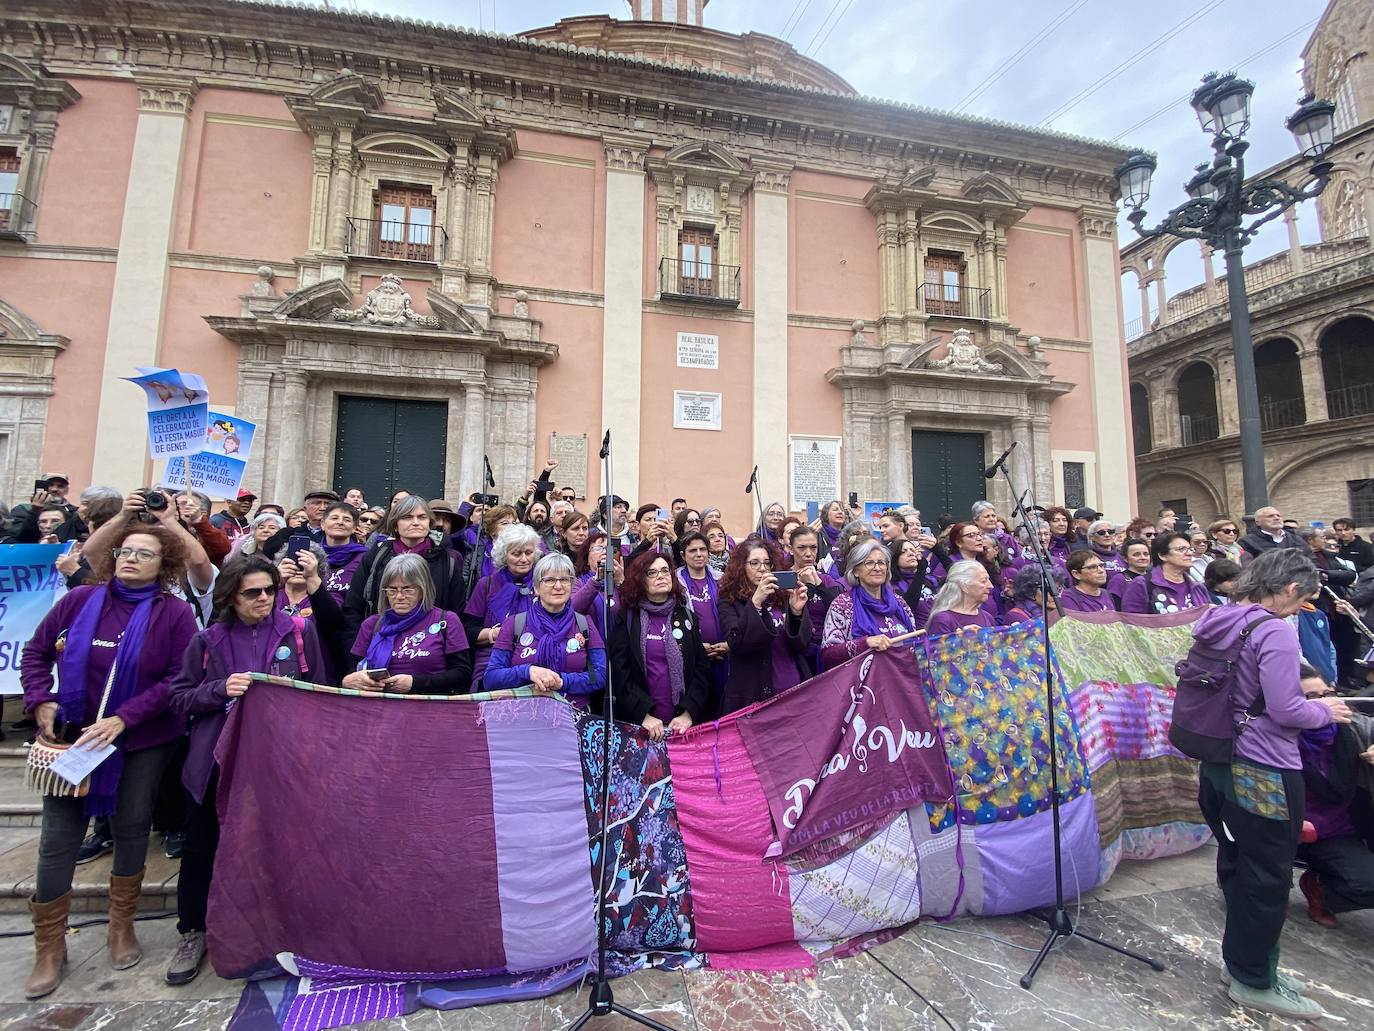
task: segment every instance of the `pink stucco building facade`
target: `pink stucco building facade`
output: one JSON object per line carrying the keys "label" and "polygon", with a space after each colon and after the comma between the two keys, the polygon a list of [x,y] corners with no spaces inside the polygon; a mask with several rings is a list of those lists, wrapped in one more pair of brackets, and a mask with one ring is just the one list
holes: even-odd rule
{"label": "pink stucco building facade", "polygon": [[11,500],[43,469],[123,488],[151,480],[138,390],[120,380],[136,365],[172,366],[206,376],[214,406],[261,424],[245,482],[264,498],[293,503],[309,487],[363,485],[374,498],[397,486],[453,498],[477,489],[485,454],[503,490],[517,489],[550,453],[560,458],[559,480],[594,498],[601,485],[595,454],[605,428],[613,430],[617,492],[633,500],[720,505],[734,527],[750,519],[744,487],[755,464],[764,495],[794,507],[847,492],[955,512],[982,493],[981,465],[1019,440],[1043,501],[1079,501],[1125,518],[1134,505],[1112,170],[1124,153],[1107,144],[864,98],[837,76],[772,37],[714,32],[686,2],[672,27],[652,2],[626,12],[632,19],[574,18],[517,37],[268,3],[130,0],[115,24],[108,5],[87,0],[13,0],[0,14],[0,220],[0,469]]}

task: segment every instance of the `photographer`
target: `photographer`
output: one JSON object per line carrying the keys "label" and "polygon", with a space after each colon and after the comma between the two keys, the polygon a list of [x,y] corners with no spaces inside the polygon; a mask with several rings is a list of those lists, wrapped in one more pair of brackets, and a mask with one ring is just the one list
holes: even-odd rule
{"label": "photographer", "polygon": [[0,536],[0,544],[41,544],[44,534],[39,527],[39,516],[47,508],[57,508],[63,512],[62,521],[76,514],[76,509],[66,503],[67,479],[59,475],[52,474],[34,482],[34,491],[28,503],[16,505],[10,512]]}
{"label": "photographer", "polygon": [[229,536],[210,522],[211,502],[209,497],[197,491],[180,491],[176,497],[176,504],[181,523],[197,537],[213,565],[217,568],[223,563],[231,548]]}

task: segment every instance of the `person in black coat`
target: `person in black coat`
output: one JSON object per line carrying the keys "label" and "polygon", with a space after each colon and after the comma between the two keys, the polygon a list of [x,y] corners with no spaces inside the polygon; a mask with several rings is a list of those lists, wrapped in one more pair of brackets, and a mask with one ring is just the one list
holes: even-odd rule
{"label": "person in black coat", "polygon": [[462,612],[468,596],[462,560],[447,544],[447,535],[435,530],[428,503],[418,496],[408,495],[393,505],[385,530],[387,536],[373,544],[363,558],[351,581],[343,607],[346,640],[353,640],[367,617],[378,613],[378,599],[383,584],[382,575],[388,562],[395,554],[412,553],[421,555],[427,563],[435,589],[434,606],[441,611]]}
{"label": "person in black coat", "polygon": [[646,551],[629,564],[621,590],[622,611],[613,623],[608,644],[610,674],[615,700],[614,717],[643,726],[653,740],[661,740],[666,733],[684,731],[696,723],[714,718],[710,666],[699,627],[666,555]]}
{"label": "person in black coat", "polygon": [[790,591],[778,589],[773,571],[783,567],[783,553],[771,542],[753,536],[740,544],[732,554],[720,583],[718,606],[721,628],[729,645],[730,669],[721,704],[722,714],[733,712],[797,686],[811,676],[806,657],[813,635],[812,623],[806,614],[808,595],[805,583]]}

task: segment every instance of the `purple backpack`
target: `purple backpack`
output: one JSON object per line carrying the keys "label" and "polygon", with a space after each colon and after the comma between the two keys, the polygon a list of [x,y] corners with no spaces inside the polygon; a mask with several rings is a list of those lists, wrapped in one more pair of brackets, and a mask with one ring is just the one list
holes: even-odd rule
{"label": "purple backpack", "polygon": [[1265,699],[1262,690],[1239,721],[1234,716],[1235,665],[1255,628],[1267,621],[1281,618],[1270,613],[1249,623],[1231,648],[1222,651],[1195,640],[1186,656],[1176,664],[1176,692],[1168,737],[1171,744],[1187,756],[1207,762],[1231,763],[1234,741],[1251,721],[1265,712]]}

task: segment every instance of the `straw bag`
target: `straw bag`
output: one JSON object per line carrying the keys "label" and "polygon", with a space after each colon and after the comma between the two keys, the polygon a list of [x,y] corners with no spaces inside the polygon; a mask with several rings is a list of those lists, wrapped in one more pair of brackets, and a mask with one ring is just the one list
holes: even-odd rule
{"label": "straw bag", "polygon": [[[44,737],[40,734],[30,747],[26,763],[25,784],[28,789],[42,796],[81,798],[88,794],[90,787],[89,775],[77,786],[52,771],[52,764],[73,745]],[[117,660],[112,666],[104,688],[96,720],[103,718],[113,682],[117,664]]]}

